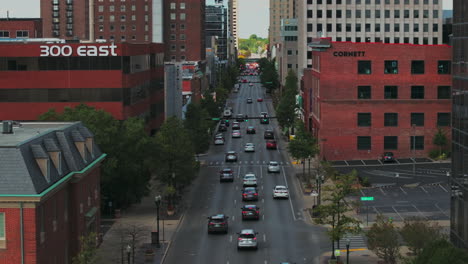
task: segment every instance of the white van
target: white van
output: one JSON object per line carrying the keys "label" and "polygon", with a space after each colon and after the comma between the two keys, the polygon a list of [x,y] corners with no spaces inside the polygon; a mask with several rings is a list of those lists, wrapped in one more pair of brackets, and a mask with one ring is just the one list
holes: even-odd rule
{"label": "white van", "polygon": [[223,114],[224,117],[231,117],[232,115],[232,111],[229,109],[224,109]]}

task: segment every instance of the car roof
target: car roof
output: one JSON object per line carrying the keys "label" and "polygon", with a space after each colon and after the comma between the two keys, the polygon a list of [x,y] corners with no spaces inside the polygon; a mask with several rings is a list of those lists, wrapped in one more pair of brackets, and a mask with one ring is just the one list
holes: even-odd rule
{"label": "car roof", "polygon": [[210,216],[210,219],[224,219],[225,217],[225,215],[223,214],[216,214],[218,215],[214,215]]}
{"label": "car roof", "polygon": [[228,151],[227,154],[236,154],[236,152],[234,151]]}
{"label": "car roof", "polygon": [[242,207],[247,208],[257,208],[257,205],[249,204],[251,205],[245,205]]}
{"label": "car roof", "polygon": [[278,188],[283,188],[287,189],[287,187],[282,185],[277,185],[276,184],[275,189]]}
{"label": "car roof", "polygon": [[251,173],[248,173],[244,175],[244,179],[246,177],[256,177],[255,174]]}
{"label": "car roof", "polygon": [[270,161],[269,164],[278,164],[278,162],[276,161]]}
{"label": "car roof", "polygon": [[243,234],[255,234],[255,231],[252,229],[242,229],[240,233]]}

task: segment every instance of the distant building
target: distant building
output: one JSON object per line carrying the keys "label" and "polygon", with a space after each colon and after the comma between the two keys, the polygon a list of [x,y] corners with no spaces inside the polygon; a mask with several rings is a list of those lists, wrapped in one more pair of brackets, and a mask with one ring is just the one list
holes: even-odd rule
{"label": "distant building", "polygon": [[297,44],[297,19],[281,19],[280,41],[277,43],[276,60],[278,64],[278,71],[280,80],[282,85],[286,84],[285,83],[285,79],[288,74],[289,70],[293,71],[297,74],[298,64],[297,57],[298,53]]}
{"label": "distant building", "polygon": [[234,49],[238,49],[239,47],[239,42],[238,29],[239,31],[238,24],[238,0],[228,0],[229,23],[229,35],[232,36],[233,40]]}
{"label": "distant building", "polygon": [[296,1],[300,0],[269,0],[269,11],[270,9],[269,16],[269,43],[270,47],[282,42],[281,34],[282,20],[284,19],[288,20],[289,19],[295,19],[297,14],[296,13]]}
{"label": "distant building", "polygon": [[466,30],[468,18],[468,2],[464,0],[453,0],[453,36],[452,40],[453,46],[453,61],[452,65],[453,73],[453,83],[452,100],[453,104],[452,111],[452,131],[453,135],[452,142],[452,149],[451,192],[451,207],[450,212],[451,216],[450,227],[450,238],[453,244],[461,248],[468,249],[468,155],[468,139],[467,141],[468,129],[467,123],[468,115],[468,101],[466,100],[468,91],[468,65],[466,62],[466,54],[468,54],[468,31]]}
{"label": "distant building", "polygon": [[62,0],[51,0],[49,1],[41,1],[41,17],[43,20],[43,25],[44,37],[51,38],[58,38],[70,40],[88,40],[92,42],[99,40],[105,40],[118,43],[125,42],[141,43],[146,42],[163,43],[163,0],[131,1],[113,1],[91,0],[82,1]]}
{"label": "distant building", "polygon": [[9,121],[4,121],[2,125],[3,129],[0,135],[0,166],[2,183],[0,187],[0,264],[10,264],[33,263],[39,264],[62,263],[70,263],[80,250],[79,238],[92,232],[98,235],[100,231],[100,207],[101,203],[100,188],[100,167],[105,157],[96,144],[93,134],[80,122],[70,123],[22,123],[18,126]]}
{"label": "distant building", "polygon": [[328,160],[378,159],[387,151],[394,153],[396,157],[427,157],[429,151],[438,148],[433,143],[433,138],[439,127],[443,129],[450,140],[451,133],[451,88],[452,84],[451,71],[452,47],[445,45],[421,45],[401,44],[332,42],[328,39],[315,39],[309,44],[312,51],[312,68],[304,70],[303,83],[305,122],[307,129],[318,139],[321,157]]}
{"label": "distant building", "polygon": [[0,18],[0,41],[7,39],[12,39],[33,38],[42,38],[42,20],[38,18]]}
{"label": "distant building", "polygon": [[227,60],[227,36],[228,32],[227,23],[227,9],[222,6],[206,6],[205,12],[205,42],[206,48],[210,48],[216,52],[216,56],[221,60]]}

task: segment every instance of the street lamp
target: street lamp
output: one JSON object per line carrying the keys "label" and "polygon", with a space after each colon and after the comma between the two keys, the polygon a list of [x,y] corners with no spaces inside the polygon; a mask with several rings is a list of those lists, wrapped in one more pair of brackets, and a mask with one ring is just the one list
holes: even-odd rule
{"label": "street lamp", "polygon": [[399,173],[396,173],[395,175],[396,181],[396,185],[398,186]]}
{"label": "street lamp", "polygon": [[162,196],[158,195],[154,198],[157,210],[157,234],[156,247],[158,248],[160,247],[159,234],[159,212],[161,201],[161,197]]}
{"label": "street lamp", "polygon": [[346,264],[349,264],[349,253],[350,241],[348,237],[346,240],[346,248],[347,250],[346,255],[347,253],[346,258]]}
{"label": "street lamp", "polygon": [[446,173],[447,178],[447,182],[450,187],[450,173],[448,170]]}
{"label": "street lamp", "polygon": [[126,249],[127,255],[127,263],[130,264],[131,247],[130,245],[127,245]]}

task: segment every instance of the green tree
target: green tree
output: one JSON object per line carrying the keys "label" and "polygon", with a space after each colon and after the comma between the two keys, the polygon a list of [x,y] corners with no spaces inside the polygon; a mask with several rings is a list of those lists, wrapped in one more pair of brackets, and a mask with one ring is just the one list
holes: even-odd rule
{"label": "green tree", "polygon": [[285,127],[291,127],[294,123],[296,115],[296,107],[297,109],[296,100],[296,96],[298,92],[297,83],[297,78],[294,72],[290,70],[287,75],[283,94],[278,104],[276,111],[277,119],[280,126]]}
{"label": "green tree", "polygon": [[442,148],[446,146],[448,142],[447,136],[446,135],[444,131],[440,128],[438,128],[438,130],[436,134],[434,136],[433,140],[433,144],[439,147],[439,156],[442,155]]}
{"label": "green tree", "polygon": [[366,234],[368,241],[368,245],[369,249],[373,251],[376,255],[384,260],[388,264],[396,264],[400,254],[399,255],[400,244],[398,240],[398,231],[390,220],[386,219],[383,215],[379,214],[375,222],[370,229]]}
{"label": "green tree", "polygon": [[[297,132],[295,138],[288,143],[288,150],[293,158],[299,160],[304,160],[310,157],[314,157],[318,152],[318,148],[316,140],[310,133],[306,131],[304,124],[301,120],[297,120],[295,126],[297,128]],[[305,162],[303,162],[303,173],[305,176]]]}
{"label": "green tree", "polygon": [[430,242],[422,251],[411,263],[416,264],[439,264],[443,263],[458,264],[468,264],[468,252],[462,249],[454,247],[451,243],[444,239],[438,239]]}
{"label": "green tree", "polygon": [[190,137],[196,153],[202,153],[208,150],[210,145],[210,135],[209,130],[211,126],[212,121],[206,120],[210,117],[207,111],[201,107],[201,105],[197,103],[192,103],[188,105],[186,114],[185,116],[184,125],[187,130]]}
{"label": "green tree", "polygon": [[404,224],[400,231],[400,234],[407,244],[409,248],[415,255],[419,255],[423,249],[431,242],[441,238],[441,228],[436,224],[438,223],[431,224],[431,222],[422,218],[414,217],[405,219]]}
{"label": "green tree", "polygon": [[202,108],[206,110],[210,117],[219,117],[221,113],[221,111],[217,103],[218,102],[215,102],[212,95],[210,91],[208,91],[204,94],[204,98],[201,100],[200,104]]}
{"label": "green tree", "polygon": [[151,156],[155,158],[151,162],[161,181],[169,185],[176,185],[179,187],[189,184],[195,175],[196,171],[196,165],[194,149],[188,133],[184,127],[182,121],[175,117],[169,117],[163,124],[160,129],[156,134],[154,138],[155,150],[157,151]]}
{"label": "green tree", "polygon": [[313,220],[318,224],[323,224],[331,226],[327,233],[332,243],[332,257],[334,257],[334,247],[335,241],[339,241],[346,233],[357,233],[361,231],[360,226],[360,221],[352,217],[346,215],[347,212],[352,211],[356,205],[353,203],[346,200],[346,197],[356,192],[357,190],[354,186],[357,180],[357,172],[353,170],[352,173],[340,175],[334,185],[323,187],[324,194],[324,202],[316,207],[315,212],[319,215]]}
{"label": "green tree", "polygon": [[80,250],[77,255],[73,258],[72,263],[73,264],[94,264],[98,263],[98,261],[96,255],[97,248],[96,245],[96,233],[92,232],[88,234],[83,236],[80,236],[79,241],[80,239]]}

